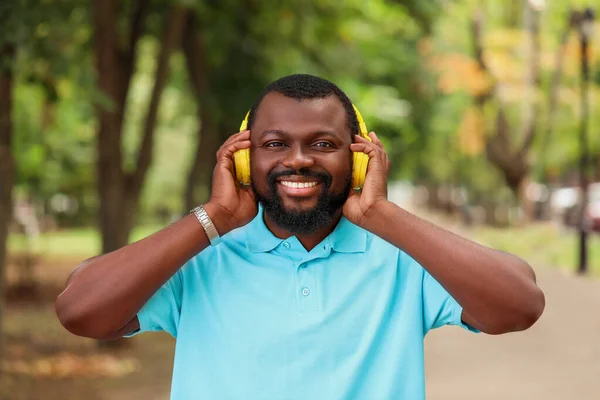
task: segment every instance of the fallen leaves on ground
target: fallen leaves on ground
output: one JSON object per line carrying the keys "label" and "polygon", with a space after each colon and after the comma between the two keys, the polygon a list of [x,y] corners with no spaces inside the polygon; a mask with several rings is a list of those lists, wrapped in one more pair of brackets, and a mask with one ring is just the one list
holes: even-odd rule
{"label": "fallen leaves on ground", "polygon": [[139,363],[135,358],[119,357],[111,355],[98,354],[90,355],[79,355],[68,353],[61,353],[53,356],[40,358],[29,360],[7,360],[3,362],[1,368],[3,372],[17,374],[22,374],[42,378],[51,378],[56,379],[76,377],[89,377],[93,378],[100,377],[120,377],[135,372],[139,367]]}

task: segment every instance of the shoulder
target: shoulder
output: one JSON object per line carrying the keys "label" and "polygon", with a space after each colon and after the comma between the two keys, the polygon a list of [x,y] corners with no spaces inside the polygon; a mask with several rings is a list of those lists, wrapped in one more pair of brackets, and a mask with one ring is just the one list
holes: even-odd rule
{"label": "shoulder", "polygon": [[423,273],[424,269],[418,262],[402,249],[388,242],[371,232],[361,227],[348,222],[352,227],[350,228],[354,234],[364,235],[365,239],[365,254],[372,260],[383,259],[390,263],[395,263],[399,268],[414,270],[419,273]]}
{"label": "shoulder", "polygon": [[222,236],[221,241],[217,246],[209,246],[194,256],[181,268],[184,275],[189,271],[201,268],[207,265],[216,265],[222,256],[230,254],[244,254],[247,250],[247,225],[236,229]]}

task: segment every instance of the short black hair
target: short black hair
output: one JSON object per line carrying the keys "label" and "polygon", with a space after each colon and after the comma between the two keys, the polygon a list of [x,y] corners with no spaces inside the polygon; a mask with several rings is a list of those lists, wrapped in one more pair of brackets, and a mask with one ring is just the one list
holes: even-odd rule
{"label": "short black hair", "polygon": [[324,98],[334,94],[341,102],[347,114],[347,123],[352,135],[359,134],[359,123],[351,101],[345,93],[335,84],[325,79],[311,75],[305,74],[295,74],[283,77],[269,84],[261,93],[250,111],[248,119],[248,129],[251,129],[257,111],[263,99],[268,93],[275,92],[280,93],[288,97],[301,100],[306,99]]}

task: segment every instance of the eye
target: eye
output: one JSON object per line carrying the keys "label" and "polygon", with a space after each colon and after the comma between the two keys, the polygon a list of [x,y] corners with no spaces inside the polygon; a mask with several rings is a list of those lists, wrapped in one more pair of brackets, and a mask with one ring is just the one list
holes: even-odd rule
{"label": "eye", "polygon": [[265,144],[264,147],[271,148],[276,148],[285,146],[285,143],[276,141],[272,141]]}
{"label": "eye", "polygon": [[320,147],[327,148],[331,148],[335,147],[329,142],[324,141],[320,141],[315,144],[315,146]]}

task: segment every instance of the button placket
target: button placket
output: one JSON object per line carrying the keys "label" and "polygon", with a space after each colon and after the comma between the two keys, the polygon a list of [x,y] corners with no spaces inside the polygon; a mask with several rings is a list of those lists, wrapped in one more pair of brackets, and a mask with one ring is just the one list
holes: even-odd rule
{"label": "button placket", "polygon": [[307,312],[318,311],[319,305],[317,293],[316,270],[316,266],[305,261],[298,264],[296,270],[296,290],[300,312]]}

